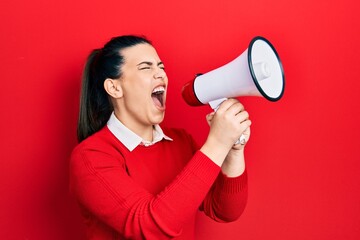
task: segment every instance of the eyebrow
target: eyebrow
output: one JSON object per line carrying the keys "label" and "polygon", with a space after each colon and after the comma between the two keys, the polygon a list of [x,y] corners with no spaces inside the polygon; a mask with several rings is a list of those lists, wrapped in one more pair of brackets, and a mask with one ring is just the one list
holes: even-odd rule
{"label": "eyebrow", "polygon": [[[140,62],[140,63],[136,65],[138,66],[143,64],[147,64],[147,65],[151,66],[154,64],[152,62],[146,61],[142,61],[144,62]],[[161,65],[165,65],[164,64],[163,62],[159,62],[158,61],[157,66]]]}

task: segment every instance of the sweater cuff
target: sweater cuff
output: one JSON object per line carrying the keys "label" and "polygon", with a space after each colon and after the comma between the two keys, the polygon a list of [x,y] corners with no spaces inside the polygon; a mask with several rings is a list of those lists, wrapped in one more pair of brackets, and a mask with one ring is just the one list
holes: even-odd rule
{"label": "sweater cuff", "polygon": [[247,171],[245,170],[240,176],[236,177],[229,177],[222,172],[221,171],[216,181],[217,187],[218,187],[224,192],[234,194],[232,193],[237,193],[243,191],[247,186]]}

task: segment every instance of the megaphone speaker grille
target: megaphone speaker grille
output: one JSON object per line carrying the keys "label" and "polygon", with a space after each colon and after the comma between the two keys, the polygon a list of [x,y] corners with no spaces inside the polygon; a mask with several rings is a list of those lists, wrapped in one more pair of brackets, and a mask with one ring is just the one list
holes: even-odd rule
{"label": "megaphone speaker grille", "polygon": [[270,42],[266,39],[259,36],[252,39],[249,46],[248,51],[248,62],[251,75],[258,90],[265,98],[271,101],[275,101],[279,100],[283,96],[285,84],[283,68],[279,57],[275,49]]}

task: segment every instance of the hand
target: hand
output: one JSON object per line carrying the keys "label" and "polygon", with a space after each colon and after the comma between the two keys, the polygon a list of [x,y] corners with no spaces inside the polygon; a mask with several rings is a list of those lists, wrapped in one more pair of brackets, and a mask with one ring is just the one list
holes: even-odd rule
{"label": "hand", "polygon": [[[243,105],[242,104],[238,102],[238,103],[240,107],[240,111],[235,115],[237,116],[239,121],[240,121],[240,129],[244,129],[241,135],[241,139],[243,139],[246,141],[242,144],[240,143],[239,138],[235,141],[237,143],[232,146],[233,151],[234,150],[239,150],[243,149],[250,138],[250,128],[251,122],[249,119],[249,115],[246,110],[245,112]],[[210,127],[211,127],[211,123],[216,113],[217,112],[212,112],[206,116],[206,119]]]}
{"label": "hand", "polygon": [[[225,174],[229,177],[235,177],[240,175],[244,172],[245,168],[244,149],[245,145],[249,141],[250,137],[250,129],[251,121],[248,119],[249,117],[248,113],[244,109],[242,105],[242,110],[238,113],[240,120],[241,129],[246,129],[242,133],[245,140],[244,144],[240,144],[240,142],[233,144],[226,157],[221,167],[224,174]],[[206,116],[207,121],[210,126],[215,115],[215,111]]]}

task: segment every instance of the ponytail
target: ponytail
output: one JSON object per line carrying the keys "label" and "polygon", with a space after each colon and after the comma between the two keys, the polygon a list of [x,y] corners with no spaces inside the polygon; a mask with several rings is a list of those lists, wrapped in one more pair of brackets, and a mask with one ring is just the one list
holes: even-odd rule
{"label": "ponytail", "polygon": [[113,107],[109,96],[105,90],[103,85],[105,80],[108,78],[117,79],[121,77],[121,67],[124,61],[121,51],[122,49],[143,43],[151,44],[150,41],[143,37],[128,35],[130,36],[122,36],[113,38],[105,45],[103,49],[96,49],[91,52],[88,58],[83,72],[80,102],[80,106],[77,133],[79,143],[105,126],[113,110]]}
{"label": "ponytail", "polygon": [[93,70],[98,61],[101,50],[96,49],[92,51],[87,60],[84,70],[82,80],[82,85],[80,103],[79,118],[78,123],[77,134],[79,143],[86,138],[102,128],[106,123],[110,116],[112,109],[110,102],[105,91],[103,87],[96,83],[96,76],[93,75]]}

